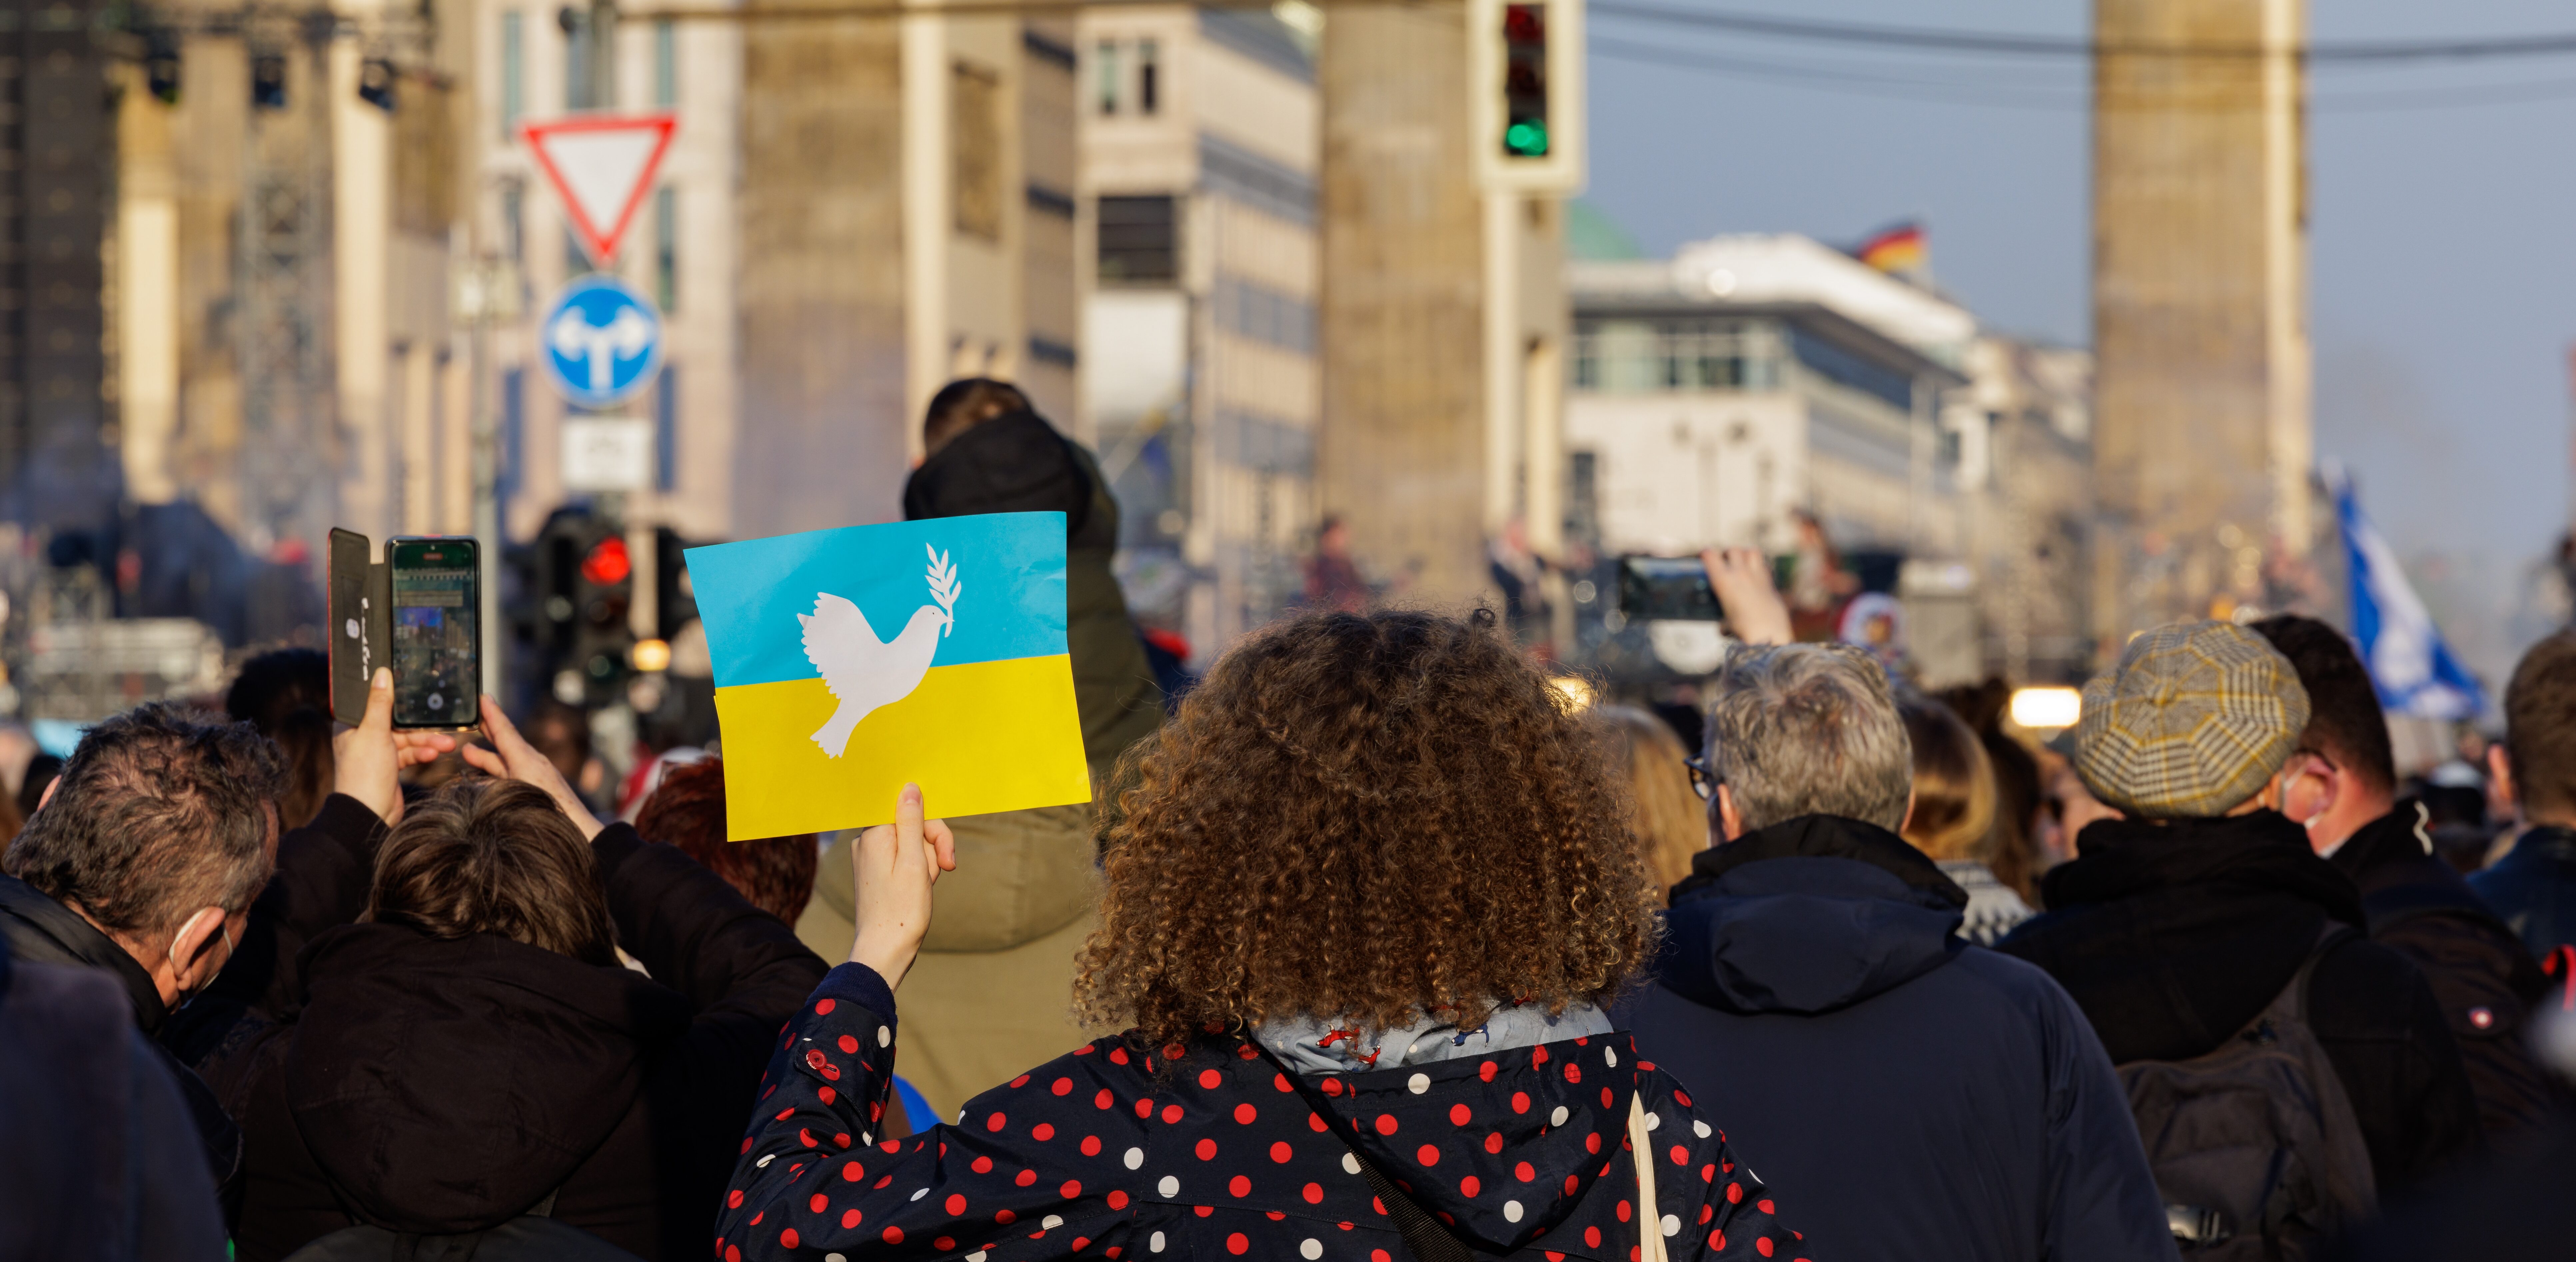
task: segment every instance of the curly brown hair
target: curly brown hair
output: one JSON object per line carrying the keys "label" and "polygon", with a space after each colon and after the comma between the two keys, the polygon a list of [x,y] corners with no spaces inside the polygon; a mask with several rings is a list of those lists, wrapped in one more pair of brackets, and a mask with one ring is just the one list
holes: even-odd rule
{"label": "curly brown hair", "polygon": [[1656,892],[1636,851],[1621,790],[1605,767],[1597,738],[1538,669],[1496,632],[1489,611],[1467,618],[1393,612],[1311,614],[1252,635],[1225,654],[1183,702],[1175,719],[1127,754],[1121,818],[1108,829],[1102,921],[1084,948],[1074,994],[1086,1021],[1130,1025],[1148,1042],[1181,1042],[1193,1031],[1307,1015],[1372,1032],[1404,1027],[1438,1012],[1472,1029],[1498,1004],[1606,1003],[1654,947]]}

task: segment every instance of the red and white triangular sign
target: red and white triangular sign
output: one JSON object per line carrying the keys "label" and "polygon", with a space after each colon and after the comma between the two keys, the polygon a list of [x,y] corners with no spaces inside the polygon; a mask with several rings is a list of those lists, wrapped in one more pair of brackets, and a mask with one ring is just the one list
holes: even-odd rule
{"label": "red and white triangular sign", "polygon": [[596,267],[610,267],[677,129],[676,114],[665,113],[625,115],[589,114],[525,123],[521,133],[562,203],[575,232]]}

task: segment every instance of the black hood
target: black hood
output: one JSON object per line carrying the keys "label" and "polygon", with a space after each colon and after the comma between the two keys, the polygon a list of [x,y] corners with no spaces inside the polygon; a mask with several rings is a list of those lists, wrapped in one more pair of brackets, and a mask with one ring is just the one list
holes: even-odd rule
{"label": "black hood", "polygon": [[2302,828],[2273,810],[2240,816],[2151,822],[2114,819],[2093,823],[2078,838],[2079,857],[2050,871],[2042,882],[2048,912],[2022,925],[2000,946],[2047,969],[2084,1009],[2116,1064],[2139,1059],[2183,1059],[2203,1054],[2245,1026],[2295,973],[2330,920],[2360,928],[2365,922],[2358,893],[2351,879],[2314,853]]}
{"label": "black hood", "polygon": [[1692,876],[1674,886],[1666,944],[1657,964],[1658,981],[1689,999],[1727,1012],[1815,1014],[1843,1008],[1902,985],[1954,959],[1966,944],[1955,936],[1969,897],[1930,860],[1895,834],[1867,822],[1813,814],[1756,831],[1696,856]]}
{"label": "black hood", "polygon": [[1081,453],[1036,412],[1021,409],[970,426],[929,457],[908,479],[902,498],[907,521],[994,512],[1064,512],[1070,547],[1115,547],[1114,506],[1104,513],[1095,501],[1096,483]]}
{"label": "black hood", "polygon": [[327,930],[304,951],[300,970],[310,987],[286,1067],[287,1099],[298,1133],[347,1203],[371,1223],[399,1232],[452,1233],[486,1229],[526,1211],[562,1184],[608,1137],[642,1093],[650,1056],[685,1033],[692,1013],[685,998],[628,969],[592,965],[490,934],[442,941],[401,925],[363,924]]}

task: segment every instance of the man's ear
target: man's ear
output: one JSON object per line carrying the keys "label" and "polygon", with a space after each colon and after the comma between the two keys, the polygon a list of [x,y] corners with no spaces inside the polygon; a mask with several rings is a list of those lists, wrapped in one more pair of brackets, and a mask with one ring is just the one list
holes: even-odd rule
{"label": "man's ear", "polygon": [[229,915],[220,906],[208,906],[199,909],[182,925],[166,954],[173,969],[172,982],[182,995],[200,989],[211,981],[228,959],[229,953],[221,944]]}
{"label": "man's ear", "polygon": [[1717,842],[1734,842],[1745,832],[1739,812],[1734,802],[1729,786],[1721,783],[1716,789],[1714,819],[1717,825]]}

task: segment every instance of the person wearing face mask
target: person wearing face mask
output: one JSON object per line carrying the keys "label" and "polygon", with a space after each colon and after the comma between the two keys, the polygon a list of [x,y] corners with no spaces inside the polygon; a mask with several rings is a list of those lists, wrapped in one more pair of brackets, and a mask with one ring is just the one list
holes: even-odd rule
{"label": "person wearing face mask", "polygon": [[[2400,951],[2367,939],[2361,898],[2351,878],[2314,852],[2301,825],[2280,812],[2287,764],[2310,720],[2311,703],[2290,662],[2252,629],[2207,620],[2152,629],[2132,639],[2113,668],[2086,685],[2072,763],[2090,793],[2123,817],[2088,824],[2078,857],[2048,872],[2042,887],[2048,912],[2025,923],[1997,947],[2047,969],[2083,1009],[2127,1085],[2178,1235],[2209,1243],[2212,1227],[2241,1236],[2260,1226],[2272,1236],[2270,1181],[2290,1168],[2311,1198],[2305,1219],[2321,1235],[2355,1222],[2378,1202],[2480,1148],[2478,1111],[2456,1042],[2423,972]],[[2228,1078],[2227,1058],[2270,1075],[2237,1096],[2254,1116],[2212,1115],[2183,1090]],[[2176,1120],[2237,1127],[2247,1159],[2174,1151],[2194,1139]],[[2195,1181],[2193,1157],[2204,1156],[2251,1187]],[[2268,1146],[2274,1133],[2300,1160],[2286,1168]],[[2241,1212],[2203,1216],[2226,1201]]]}
{"label": "person wearing face mask", "polygon": [[279,836],[275,801],[284,786],[284,768],[273,746],[249,724],[205,724],[177,706],[155,702],[89,727],[36,812],[0,859],[0,937],[18,962],[84,966],[114,976],[130,1001],[136,1026],[177,1082],[225,1205],[238,1203],[242,1139],[212,1090],[163,1044],[175,1010],[223,970],[243,937],[250,905],[270,877]]}
{"label": "person wearing face mask", "polygon": [[2322,621],[2281,614],[2251,625],[2292,663],[2311,702],[2311,716],[2284,771],[2283,813],[2303,825],[2312,848],[2356,882],[2372,939],[2403,952],[2423,971],[2459,1044],[2486,1135],[2497,1138],[2541,1119],[2563,1095],[2525,1040],[2531,1008],[2549,988],[2549,980],[2518,937],[2456,871],[2433,851],[2426,807],[2414,797],[2399,800],[2387,725],[2369,674],[2344,635]]}

